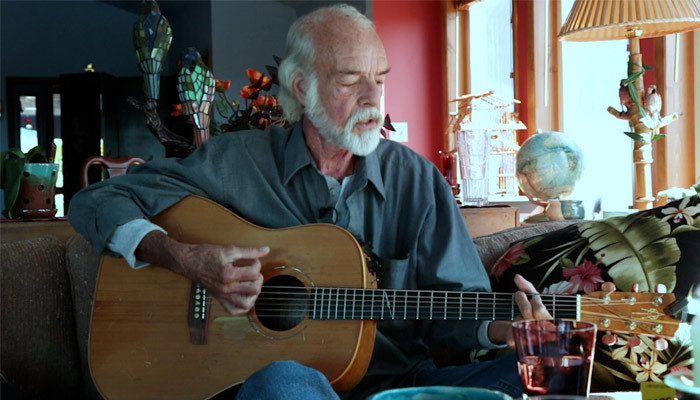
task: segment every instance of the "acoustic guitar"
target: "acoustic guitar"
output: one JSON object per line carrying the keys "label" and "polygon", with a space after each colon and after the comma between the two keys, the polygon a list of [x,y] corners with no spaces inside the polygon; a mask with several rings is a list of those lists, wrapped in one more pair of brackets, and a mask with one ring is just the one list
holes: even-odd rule
{"label": "acoustic guitar", "polygon": [[[102,257],[94,298],[89,339],[89,365],[96,386],[106,399],[205,399],[242,382],[255,371],[275,360],[294,360],[323,372],[338,392],[350,390],[365,374],[372,354],[377,320],[397,319],[462,320],[511,320],[519,313],[511,293],[502,293],[377,289],[374,277],[368,270],[366,256],[361,246],[349,232],[335,225],[314,224],[282,229],[266,229],[253,225],[215,203],[200,197],[189,196],[153,218],[176,239],[191,243],[235,244],[241,246],[270,246],[271,252],[261,260],[265,285],[253,309],[245,316],[233,317],[199,285],[161,266],[150,266],[134,271],[122,258]],[[672,337],[679,322],[662,311],[676,300],[672,294],[597,292],[584,296],[560,295],[541,295],[554,317],[593,321],[600,329]]]}

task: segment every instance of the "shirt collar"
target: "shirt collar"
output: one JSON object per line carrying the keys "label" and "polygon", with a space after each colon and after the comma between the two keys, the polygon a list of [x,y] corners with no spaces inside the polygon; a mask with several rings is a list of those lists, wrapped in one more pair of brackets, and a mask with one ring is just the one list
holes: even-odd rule
{"label": "shirt collar", "polygon": [[367,180],[372,183],[376,190],[381,195],[383,199],[386,199],[384,186],[380,168],[378,156],[377,154],[378,150],[376,150],[364,157],[359,157],[357,174],[365,175]]}
{"label": "shirt collar", "polygon": [[[312,157],[306,144],[301,120],[291,128],[291,132],[285,150],[284,185],[287,185],[293,176],[301,169],[309,165],[314,165]],[[372,183],[379,194],[385,199],[385,190],[380,170],[377,149],[367,156],[358,158],[358,167],[356,173],[361,180],[366,180]]]}
{"label": "shirt collar", "polygon": [[308,165],[313,165],[313,160],[306,144],[301,121],[299,121],[291,128],[291,132],[285,149],[284,184],[287,185],[295,173]]}

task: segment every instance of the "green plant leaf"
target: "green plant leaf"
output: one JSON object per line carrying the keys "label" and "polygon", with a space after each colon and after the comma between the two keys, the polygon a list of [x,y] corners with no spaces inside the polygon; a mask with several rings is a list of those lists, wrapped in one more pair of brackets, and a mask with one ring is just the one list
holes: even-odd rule
{"label": "green plant leaf", "polygon": [[642,115],[642,117],[646,117],[648,115],[647,114],[643,107],[641,106],[639,98],[637,91],[633,85],[629,90],[630,97],[637,106],[639,110]]}
{"label": "green plant leaf", "polygon": [[653,134],[651,140],[654,141],[666,137],[666,135],[664,134]]}
{"label": "green plant leaf", "polygon": [[48,161],[45,151],[39,146],[35,146],[26,153],[26,158],[28,163],[47,163]]}
{"label": "green plant leaf", "polygon": [[615,217],[600,221],[583,222],[578,228],[582,236],[588,239],[590,246],[599,262],[609,267],[607,272],[613,279],[618,289],[625,291],[631,291],[633,284],[639,283],[639,291],[653,291],[657,284],[665,284],[670,293],[676,286],[675,264],[680,258],[681,253],[675,238],[670,235],[670,228],[668,224],[653,216],[643,216],[638,214],[625,217]]}
{"label": "green plant leaf", "polygon": [[627,79],[622,80],[621,85],[626,86],[628,86],[634,82],[638,78],[644,74],[644,73],[643,69],[642,71],[638,71],[629,75]]}
{"label": "green plant leaf", "polygon": [[563,268],[572,268],[576,265],[573,264],[573,261],[566,257],[562,257],[560,260],[560,262]]}
{"label": "green plant leaf", "polygon": [[15,147],[1,153],[0,154],[0,189],[5,189],[6,173],[6,164],[7,160],[19,158],[25,158],[25,154],[18,148]]}
{"label": "green plant leaf", "polygon": [[26,158],[24,157],[15,157],[5,160],[3,169],[5,197],[5,208],[7,209],[9,218],[14,218],[12,209],[17,199],[24,169]]}
{"label": "green plant leaf", "polygon": [[640,134],[633,132],[625,132],[623,133],[634,140],[643,140],[643,138]]}

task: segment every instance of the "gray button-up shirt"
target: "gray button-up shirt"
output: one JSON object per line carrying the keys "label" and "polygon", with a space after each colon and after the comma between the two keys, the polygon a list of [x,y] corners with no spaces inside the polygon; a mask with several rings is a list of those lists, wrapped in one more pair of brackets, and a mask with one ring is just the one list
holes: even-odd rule
{"label": "gray button-up shirt", "polygon": [[[306,145],[302,124],[287,130],[275,126],[265,131],[240,131],[213,137],[186,159],[169,158],[156,160],[134,167],[128,175],[115,177],[87,187],[71,200],[69,218],[75,229],[89,239],[97,251],[105,252],[108,239],[116,227],[138,218],[150,218],[190,194],[208,197],[253,223],[270,229],[320,222],[330,222],[346,228],[362,242],[370,242],[374,252],[385,261],[384,279],[379,286],[386,288],[442,290],[490,291],[489,281],[446,181],[434,165],[405,146],[383,139],[376,150],[366,157],[359,157],[355,174],[347,178],[336,202],[331,194],[325,177],[318,169]],[[391,386],[410,384],[414,373],[421,368],[429,366],[428,347],[436,345],[458,348],[479,348],[488,344],[477,341],[478,322],[473,321],[380,321],[371,365],[365,379],[350,396]]]}

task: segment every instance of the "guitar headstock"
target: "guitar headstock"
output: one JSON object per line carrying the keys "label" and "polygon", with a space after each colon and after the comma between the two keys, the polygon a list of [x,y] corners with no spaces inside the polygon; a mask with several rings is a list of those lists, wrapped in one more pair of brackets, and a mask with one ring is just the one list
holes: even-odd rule
{"label": "guitar headstock", "polygon": [[581,320],[596,323],[599,331],[610,331],[671,338],[675,335],[678,326],[682,321],[667,314],[664,310],[676,302],[675,294],[671,293],[605,292],[593,292],[581,296]]}

